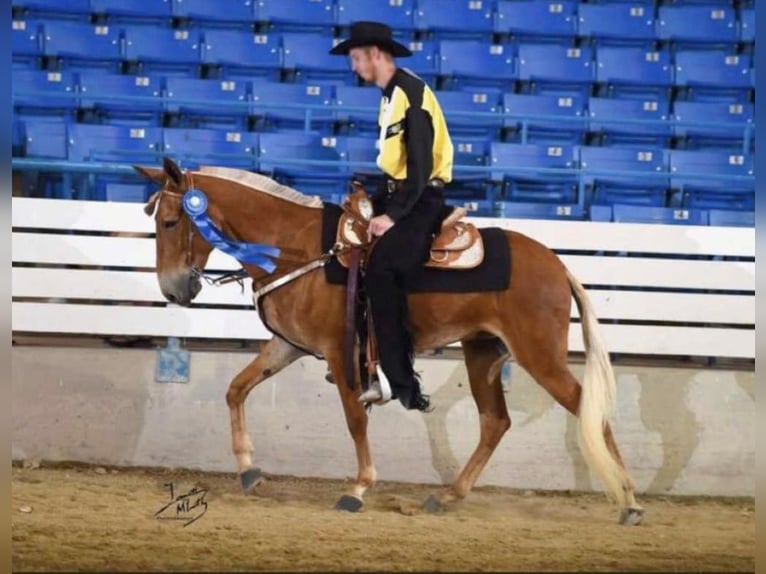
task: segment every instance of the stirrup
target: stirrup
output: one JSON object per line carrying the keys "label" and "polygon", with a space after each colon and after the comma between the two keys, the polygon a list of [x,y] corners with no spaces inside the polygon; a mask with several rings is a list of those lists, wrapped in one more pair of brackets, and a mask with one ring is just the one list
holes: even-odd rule
{"label": "stirrup", "polygon": [[392,399],[393,395],[390,384],[387,378],[378,364],[376,367],[376,376],[373,380],[368,389],[361,394],[359,398],[359,402],[366,403],[372,403],[378,405],[384,405]]}

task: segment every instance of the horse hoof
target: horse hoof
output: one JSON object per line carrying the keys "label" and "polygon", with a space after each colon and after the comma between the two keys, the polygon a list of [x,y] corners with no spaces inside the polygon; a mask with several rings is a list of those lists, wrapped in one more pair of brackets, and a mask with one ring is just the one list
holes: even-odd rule
{"label": "horse hoof", "polygon": [[426,512],[431,513],[441,513],[445,511],[445,507],[443,503],[434,495],[430,495],[423,504],[423,508]]}
{"label": "horse hoof", "polygon": [[644,509],[640,508],[627,508],[623,509],[620,515],[619,522],[622,525],[631,526],[640,524],[643,518],[644,513]]}
{"label": "horse hoof", "polygon": [[263,477],[260,468],[251,468],[239,474],[240,485],[244,494],[248,494],[254,489],[263,481]]}
{"label": "horse hoof", "polygon": [[363,501],[359,498],[349,495],[344,495],[335,503],[335,509],[354,513],[359,511],[363,505]]}

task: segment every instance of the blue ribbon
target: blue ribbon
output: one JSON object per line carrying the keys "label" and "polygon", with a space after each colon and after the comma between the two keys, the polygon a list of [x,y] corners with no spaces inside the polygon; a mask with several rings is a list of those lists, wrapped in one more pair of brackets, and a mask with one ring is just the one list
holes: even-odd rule
{"label": "blue ribbon", "polygon": [[207,213],[208,201],[206,195],[199,189],[190,189],[184,195],[182,203],[184,210],[196,226],[201,236],[215,248],[233,257],[239,262],[252,264],[262,269],[270,275],[276,269],[276,265],[269,257],[279,258],[281,252],[279,248],[263,244],[241,242],[229,239],[214,224]]}

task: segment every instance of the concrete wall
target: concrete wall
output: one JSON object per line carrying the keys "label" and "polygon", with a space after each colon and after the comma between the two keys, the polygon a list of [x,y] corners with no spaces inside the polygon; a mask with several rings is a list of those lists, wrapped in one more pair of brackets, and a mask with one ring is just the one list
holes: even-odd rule
{"label": "concrete wall", "polygon": [[[224,397],[230,379],[254,357],[241,353],[192,353],[190,383],[157,383],[154,379],[156,351],[15,347],[13,352],[13,459],[75,460],[105,464],[176,466],[233,472],[237,468],[230,450],[229,417]],[[640,490],[658,493],[755,496],[755,381],[753,372],[710,371],[618,367],[618,409],[613,421],[615,436]],[[254,460],[266,473],[338,478],[356,475],[355,456],[335,387],[324,381],[325,363],[307,357],[253,390],[247,403],[248,426],[256,449]],[[406,411],[395,403],[373,410],[369,430],[379,479],[437,483],[450,481],[469,457],[478,440],[478,416],[470,395],[464,364],[447,359],[418,359],[415,369],[422,370],[425,390],[431,394],[438,410],[428,415]],[[573,418],[514,364],[507,400],[513,424],[477,484],[549,489],[596,489],[577,449]],[[573,366],[574,375],[581,378],[582,366]]]}

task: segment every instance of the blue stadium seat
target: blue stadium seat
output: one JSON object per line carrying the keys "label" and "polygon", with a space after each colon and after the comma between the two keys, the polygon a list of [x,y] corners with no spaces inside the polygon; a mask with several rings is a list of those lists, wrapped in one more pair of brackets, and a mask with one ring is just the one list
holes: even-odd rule
{"label": "blue stadium seat", "polygon": [[553,41],[566,41],[570,42],[577,32],[577,12],[578,2],[571,0],[498,0],[495,32],[521,38],[533,38],[538,41],[548,38]]}
{"label": "blue stadium seat", "polygon": [[627,204],[614,204],[613,209],[613,221],[624,223],[639,223],[681,225],[708,225],[708,214],[707,210],[674,207],[646,206]]}
{"label": "blue stadium seat", "polygon": [[529,84],[529,88],[532,93],[548,93],[553,90],[559,93],[565,90],[573,94],[587,94],[595,76],[594,70],[592,49],[587,46],[577,48],[554,44],[522,43],[518,45],[518,73],[519,79]]}
{"label": "blue stadium seat", "polygon": [[575,204],[578,200],[577,147],[568,145],[541,145],[491,142],[490,147],[491,169],[490,179],[494,182],[502,182],[505,187],[506,197],[515,201]]}
{"label": "blue stadium seat", "polygon": [[[332,110],[333,94],[333,89],[330,85],[316,84],[293,84],[268,82],[254,84],[250,112],[252,116],[257,116],[265,122],[267,129],[305,129],[309,131],[313,129],[326,128],[330,129],[334,120],[334,115]],[[294,107],[278,107],[282,105],[286,105]]]}
{"label": "blue stadium seat", "polygon": [[662,97],[667,95],[668,91],[673,84],[673,66],[671,60],[671,53],[667,50],[650,51],[644,47],[610,46],[600,46],[596,53],[596,81],[603,86],[599,94],[617,97],[626,96],[630,94],[634,97]]}
{"label": "blue stadium seat", "polygon": [[276,31],[318,31],[331,29],[335,24],[334,0],[258,0],[255,6],[256,14],[256,20],[263,23],[267,23],[269,28]]}
{"label": "blue stadium seat", "polygon": [[162,129],[158,127],[142,127],[115,125],[77,124],[69,124],[68,157],[69,161],[82,162],[101,162],[136,163],[153,165],[161,162],[162,138]]}
{"label": "blue stadium seat", "polygon": [[245,28],[252,25],[256,18],[256,0],[227,0],[225,5],[207,0],[172,0],[172,12],[174,17],[183,20],[187,20],[195,24],[203,23],[207,26],[224,24],[237,25]]}
{"label": "blue stadium seat", "polygon": [[[348,166],[344,164],[337,138],[314,133],[298,132],[279,132],[260,134],[259,170],[287,184],[304,193],[310,194],[314,193],[327,198],[334,194],[347,192],[347,177]],[[316,162],[335,162],[323,164]]]}
{"label": "blue stadium seat", "polygon": [[415,0],[403,0],[384,2],[380,0],[337,0],[337,26],[348,27],[356,21],[369,20],[384,22],[391,27],[395,35],[401,34],[414,29],[414,22]]}
{"label": "blue stadium seat", "polygon": [[632,148],[589,146],[581,146],[580,151],[580,165],[582,181],[592,194],[592,203],[601,204],[612,204],[616,203],[661,206],[666,205],[667,191],[670,185],[670,178],[668,154],[661,148]]}
{"label": "blue stadium seat", "polygon": [[178,125],[193,128],[224,128],[232,130],[243,130],[247,128],[250,111],[250,90],[246,81],[168,77],[165,86],[165,110],[178,119]]}
{"label": "blue stadium seat", "polygon": [[439,57],[437,51],[437,42],[429,40],[419,40],[415,41],[405,42],[414,55],[407,58],[398,60],[397,65],[411,71],[417,75],[433,88],[436,86],[436,79],[439,72]]}
{"label": "blue stadium seat", "polygon": [[439,73],[450,86],[454,87],[462,84],[466,87],[477,87],[492,86],[507,89],[516,78],[514,59],[513,46],[509,45],[490,44],[486,42],[474,41],[445,40],[440,42],[438,51],[440,59]]}
{"label": "blue stadium seat", "polygon": [[90,0],[91,4],[91,11],[96,14],[102,15],[106,15],[107,21],[111,22],[130,21],[138,22],[145,21],[165,21],[169,25],[172,15],[172,4],[171,0],[141,0],[141,2],[131,2],[123,0]]}
{"label": "blue stadium seat", "polygon": [[37,16],[41,16],[47,18],[53,18],[63,16],[80,16],[87,17],[91,10],[91,0],[69,0],[65,1],[59,0],[12,0],[12,7],[15,9],[21,9]]}
{"label": "blue stadium seat", "polygon": [[460,38],[475,37],[489,39],[493,31],[494,25],[492,2],[479,0],[418,0],[414,20],[414,25],[417,30],[428,33],[432,37],[441,39],[448,38]]}
{"label": "blue stadium seat", "polygon": [[494,203],[494,216],[505,218],[536,219],[567,220],[581,220],[585,219],[585,211],[582,206],[574,204],[542,203],[515,201],[509,201],[499,200]]}
{"label": "blue stadium seat", "polygon": [[486,135],[497,135],[503,125],[501,110],[500,92],[495,90],[485,90],[481,91],[439,91],[436,95],[446,119],[450,133],[455,136]]}
{"label": "blue stadium seat", "polygon": [[706,100],[729,99],[734,94],[748,90],[754,86],[754,79],[752,75],[752,60],[750,56],[745,54],[733,54],[729,51],[723,50],[678,50],[675,55],[675,85],[686,90],[686,99],[699,99]]}
{"label": "blue stadium seat", "polygon": [[30,19],[13,19],[12,24],[11,46],[12,56],[12,68],[29,69],[39,68],[43,51],[43,39],[42,22]]}
{"label": "blue stadium seat", "polygon": [[335,119],[338,123],[341,130],[358,133],[374,133],[377,137],[379,109],[381,98],[381,92],[377,87],[343,86],[335,86]]}
{"label": "blue stadium seat", "polygon": [[754,191],[755,187],[753,157],[724,151],[698,150],[670,150],[671,187],[681,192],[684,204],[693,207],[752,210],[754,206]]}
{"label": "blue stadium seat", "polygon": [[643,43],[654,41],[655,37],[655,30],[654,7],[652,3],[630,2],[609,2],[605,3],[579,3],[578,8],[578,34],[583,37],[589,38],[598,45],[607,44],[611,45]]}
{"label": "blue stadium seat", "polygon": [[[503,113],[514,115],[503,120],[504,127],[517,135],[521,143],[574,143],[580,141],[587,130],[587,126],[584,120],[585,114],[584,98],[579,95],[542,95],[505,93],[503,97]],[[546,120],[539,116],[556,116]]]}
{"label": "blue stadium seat", "polygon": [[341,159],[346,165],[344,166],[349,178],[364,176],[377,176],[381,173],[376,163],[379,151],[378,146],[378,138],[370,136],[335,136],[335,147],[338,151]]}
{"label": "blue stadium seat", "polygon": [[588,104],[589,130],[593,135],[598,135],[601,145],[650,145],[668,148],[674,128],[670,122],[670,105],[668,100],[663,98],[639,99],[624,99],[591,97]]}
{"label": "blue stadium seat", "polygon": [[755,15],[755,9],[751,7],[752,8],[742,8],[740,14],[740,41],[754,43],[755,41],[755,30],[756,26]]}
{"label": "blue stadium seat", "polygon": [[62,69],[77,69],[100,68],[117,72],[122,58],[121,44],[118,30],[114,27],[103,25],[95,25],[83,22],[61,21],[48,20],[44,25],[44,54],[49,57],[58,59],[58,66]]}
{"label": "blue stadium seat", "polygon": [[204,40],[203,61],[206,65],[219,67],[218,73],[221,77],[232,79],[238,78],[249,79],[256,77],[265,77],[271,79],[278,79],[282,64],[281,39],[279,35],[259,34],[243,31],[206,29],[203,34]]}
{"label": "blue stadium seat", "polygon": [[658,7],[657,27],[657,34],[660,39],[673,41],[677,43],[695,43],[714,44],[718,43],[733,44],[738,41],[738,30],[736,20],[736,12],[732,7],[724,5],[667,5]]}
{"label": "blue stadium seat", "polygon": [[136,76],[83,71],[79,73],[80,106],[84,112],[93,115],[98,122],[135,125],[160,125],[163,108],[162,80],[157,76]]}
{"label": "blue stadium seat", "polygon": [[352,72],[348,58],[328,54],[333,45],[333,37],[323,34],[284,33],[282,37],[282,43],[284,58],[283,67],[294,82],[322,82],[353,85],[356,81],[356,75]]}
{"label": "blue stadium seat", "polygon": [[136,73],[143,74],[161,73],[166,76],[173,75],[179,75],[193,77],[199,76],[199,72],[202,61],[201,37],[198,30],[184,30],[155,25],[125,25],[123,29],[125,45],[125,59],[134,65]]}
{"label": "blue stadium seat", "polygon": [[23,140],[23,155],[30,158],[59,159],[67,159],[67,122],[26,118],[21,125],[21,133]]}
{"label": "blue stadium seat", "polygon": [[345,171],[342,165],[320,165],[302,164],[301,160],[341,162],[341,158],[336,138],[321,135],[316,133],[285,131],[281,132],[260,134],[259,161],[259,170],[263,172],[310,179],[329,179],[336,178]]}
{"label": "blue stadium seat", "polygon": [[[746,135],[751,138],[755,137],[753,122],[754,118],[754,105],[749,103],[705,102],[676,101],[674,105],[674,120],[687,123],[678,123],[675,128],[675,135],[690,141],[693,147],[728,147],[741,150],[747,147]],[[706,125],[706,122],[725,123],[730,125]],[[752,130],[747,134],[745,133],[749,125]]]}
{"label": "blue stadium seat", "polygon": [[11,82],[14,114],[18,116],[58,116],[62,118],[73,115],[74,111],[78,108],[77,91],[77,86],[73,72],[66,72],[18,69],[12,71]]}
{"label": "blue stadium seat", "polygon": [[164,128],[163,133],[163,152],[177,160],[185,167],[197,168],[202,165],[224,166],[252,170],[257,167],[257,151],[259,134],[254,132],[202,129]]}
{"label": "blue stadium seat", "polygon": [[[448,185],[445,191],[445,198],[462,198],[480,201],[487,198],[488,192],[486,169],[490,161],[490,138],[465,137],[457,135],[452,138],[454,152],[453,163],[453,182]],[[483,206],[487,209],[491,206]]]}
{"label": "blue stadium seat", "polygon": [[745,227],[755,227],[755,211],[726,210],[720,209],[708,209],[709,226]]}

